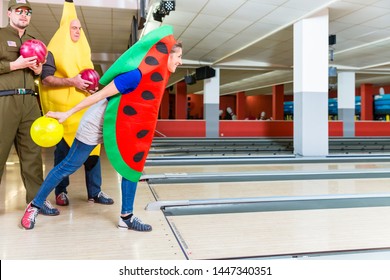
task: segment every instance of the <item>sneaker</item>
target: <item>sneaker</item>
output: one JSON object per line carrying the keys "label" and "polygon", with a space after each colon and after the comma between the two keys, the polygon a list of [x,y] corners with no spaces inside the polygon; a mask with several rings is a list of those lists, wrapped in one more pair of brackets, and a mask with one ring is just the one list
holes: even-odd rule
{"label": "sneaker", "polygon": [[63,192],[59,194],[56,198],[56,204],[60,206],[67,206],[69,205],[69,201],[68,197],[66,193]]}
{"label": "sneaker", "polygon": [[32,206],[31,203],[29,203],[21,220],[21,224],[24,229],[32,229],[34,228],[36,216],[38,215],[39,209],[35,207]]}
{"label": "sneaker", "polygon": [[152,226],[148,224],[144,224],[140,219],[134,216],[132,216],[132,217],[126,220],[123,220],[120,216],[118,224],[118,228],[122,229],[126,229],[138,231],[147,232],[152,231]]}
{"label": "sneaker", "polygon": [[55,216],[60,214],[59,210],[56,208],[54,208],[48,200],[46,200],[43,205],[43,207],[39,209],[39,213],[43,215],[51,216]]}
{"label": "sneaker", "polygon": [[110,205],[114,203],[113,199],[108,196],[108,195],[101,191],[100,191],[98,195],[92,198],[89,198],[88,201],[91,202],[102,204]]}

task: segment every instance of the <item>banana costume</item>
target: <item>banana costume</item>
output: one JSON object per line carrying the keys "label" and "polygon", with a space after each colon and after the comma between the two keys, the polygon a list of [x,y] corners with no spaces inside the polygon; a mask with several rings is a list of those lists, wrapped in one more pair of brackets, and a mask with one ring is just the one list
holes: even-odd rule
{"label": "banana costume", "polygon": [[[70,25],[72,20],[77,19],[77,15],[75,6],[73,2],[68,0],[64,2],[63,12],[59,28],[54,35],[48,45],[48,49],[53,55],[55,59],[56,71],[54,76],[64,78],[73,77],[80,73],[81,70],[88,68],[94,68],[91,58],[91,50],[83,30],[80,31],[80,37],[77,42],[73,42],[70,35]],[[45,114],[49,111],[67,111],[86,98],[88,94],[73,87],[46,87],[40,82],[39,86],[40,92],[40,97],[43,113]],[[63,123],[64,127],[64,138],[70,148],[74,140],[80,121],[87,108],[74,114]],[[92,151],[91,155],[99,155],[100,151],[100,144]]]}

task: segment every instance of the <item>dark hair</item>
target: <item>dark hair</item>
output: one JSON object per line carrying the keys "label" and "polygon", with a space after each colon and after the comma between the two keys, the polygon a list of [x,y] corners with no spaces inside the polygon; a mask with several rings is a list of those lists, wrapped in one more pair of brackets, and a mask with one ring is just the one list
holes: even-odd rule
{"label": "dark hair", "polygon": [[173,46],[170,52],[171,53],[177,52],[175,51],[179,48],[182,48],[182,43],[180,42],[176,42]]}

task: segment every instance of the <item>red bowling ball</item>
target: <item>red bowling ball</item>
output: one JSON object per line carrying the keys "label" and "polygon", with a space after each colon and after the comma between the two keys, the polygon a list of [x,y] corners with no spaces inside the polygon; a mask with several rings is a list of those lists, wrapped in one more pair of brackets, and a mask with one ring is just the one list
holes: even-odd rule
{"label": "red bowling ball", "polygon": [[89,69],[89,68],[81,71],[80,74],[82,79],[87,80],[92,82],[92,84],[87,87],[87,90],[95,90],[96,87],[98,87],[99,83],[100,76],[97,71],[93,70],[95,69]]}
{"label": "red bowling ball", "polygon": [[37,56],[37,62],[40,63],[44,63],[46,59],[48,53],[46,45],[41,41],[36,39],[31,39],[26,41],[21,45],[20,50],[20,54],[25,58],[31,57],[33,56]]}

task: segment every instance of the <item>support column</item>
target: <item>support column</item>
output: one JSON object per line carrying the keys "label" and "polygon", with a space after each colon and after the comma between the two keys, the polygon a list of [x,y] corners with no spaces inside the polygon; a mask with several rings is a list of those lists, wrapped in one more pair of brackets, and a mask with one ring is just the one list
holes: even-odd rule
{"label": "support column", "polygon": [[206,138],[214,138],[219,137],[219,107],[220,89],[219,91],[220,83],[220,69],[215,67],[215,75],[213,78],[205,79],[204,82],[204,117],[206,124]]}
{"label": "support column", "polygon": [[4,2],[4,0],[0,0],[0,27],[6,27],[8,24],[7,9],[8,11],[8,2]]}
{"label": "support column", "polygon": [[373,96],[374,94],[373,89],[373,85],[371,84],[362,84],[361,87],[361,120],[373,120],[374,116],[373,111],[373,103],[374,101]]}
{"label": "support column", "polygon": [[276,85],[272,87],[272,119],[275,120],[283,120],[284,118],[284,86],[283,84],[281,85]]}
{"label": "support column", "polygon": [[294,26],[294,154],[302,156],[327,156],[329,148],[328,139],[328,33],[328,27],[329,17],[328,10],[324,9],[308,18],[298,21]]}
{"label": "support column", "polygon": [[339,120],[343,120],[343,137],[355,137],[355,72],[339,72],[338,75],[337,89],[338,95],[338,112]]}
{"label": "support column", "polygon": [[175,93],[176,91],[175,100],[175,105],[176,119],[187,119],[187,86],[185,82],[183,81],[179,81],[175,86],[176,88]]}
{"label": "support column", "polygon": [[236,93],[236,112],[237,120],[244,120],[246,116],[246,97],[245,92],[240,92]]}
{"label": "support column", "polygon": [[170,90],[166,89],[162,98],[162,101],[160,107],[160,119],[169,119],[169,91]]}

